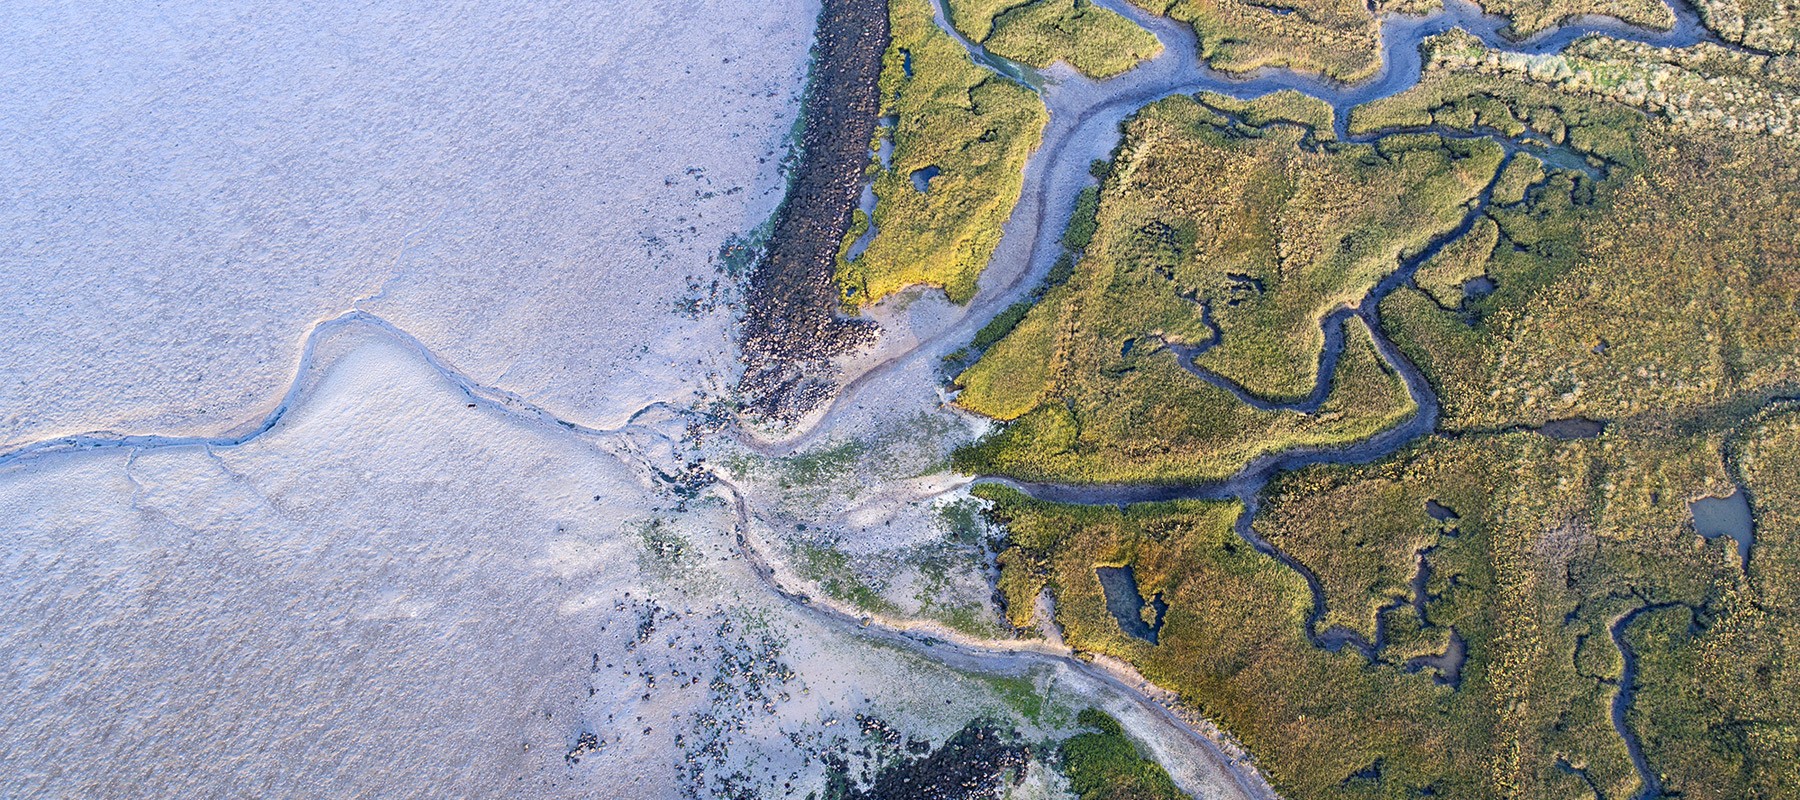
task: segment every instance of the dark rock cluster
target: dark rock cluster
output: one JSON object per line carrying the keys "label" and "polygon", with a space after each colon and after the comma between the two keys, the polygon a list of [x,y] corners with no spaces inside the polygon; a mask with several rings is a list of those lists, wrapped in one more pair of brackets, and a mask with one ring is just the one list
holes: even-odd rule
{"label": "dark rock cluster", "polygon": [[[677,743],[681,751],[677,769],[683,780],[683,794],[695,798],[748,798],[764,796],[762,789],[774,787],[780,776],[747,774],[730,752],[738,737],[750,736],[752,717],[777,715],[778,705],[791,700],[793,691],[799,688],[798,674],[781,658],[786,642],[763,621],[725,616],[714,629],[712,640],[717,645],[712,678],[705,685],[710,710],[697,716]],[[801,776],[794,772],[785,777],[788,788]]]}
{"label": "dark rock cluster", "polygon": [[844,787],[840,796],[846,800],[980,800],[1003,797],[1005,790],[1021,781],[1031,756],[1029,749],[1017,741],[1017,735],[975,720],[925,756],[900,760],[880,771],[866,789]]}
{"label": "dark rock cluster", "polygon": [[778,212],[768,247],[750,280],[741,341],[745,370],[739,387],[749,413],[767,419],[792,422],[831,396],[833,372],[829,359],[873,340],[873,324],[843,317],[835,273],[837,255],[856,205],[879,109],[879,79],[882,57],[890,38],[886,4],[883,0],[825,0],[815,43],[813,73],[805,102],[800,163],[786,199]]}
{"label": "dark rock cluster", "polygon": [[583,731],[578,737],[575,743],[565,755],[566,762],[572,765],[579,764],[583,757],[597,753],[604,749],[604,742],[599,739],[595,733]]}

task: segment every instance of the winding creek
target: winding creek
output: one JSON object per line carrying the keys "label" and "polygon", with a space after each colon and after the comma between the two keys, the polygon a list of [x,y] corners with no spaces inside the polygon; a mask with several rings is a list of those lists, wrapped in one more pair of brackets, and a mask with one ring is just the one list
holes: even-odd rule
{"label": "winding creek", "polygon": [[1644,614],[1685,607],[1678,603],[1650,603],[1638,607],[1619,617],[1609,628],[1610,637],[1621,654],[1622,671],[1610,711],[1611,721],[1615,730],[1624,742],[1642,781],[1639,791],[1633,795],[1632,800],[1649,800],[1663,796],[1663,788],[1659,774],[1647,766],[1640,739],[1628,724],[1628,716],[1637,688],[1638,657],[1627,638],[1627,632],[1634,621]]}
{"label": "winding creek", "polygon": [[[1505,36],[1505,19],[1483,13],[1469,0],[1446,0],[1444,9],[1426,16],[1387,14],[1381,20],[1382,64],[1374,78],[1352,84],[1278,68],[1239,75],[1213,70],[1200,61],[1198,43],[1190,26],[1146,12],[1123,0],[1093,0],[1153,32],[1164,44],[1163,52],[1122,75],[1102,81],[1087,79],[1062,66],[1041,72],[995,56],[959,34],[947,20],[942,0],[934,0],[936,23],[968,50],[973,61],[1037,91],[1051,113],[1040,147],[1027,163],[1022,193],[973,300],[963,312],[933,330],[915,330],[919,343],[869,368],[847,383],[818,422],[786,442],[745,442],[769,455],[793,453],[833,431],[842,410],[853,401],[873,405],[920,389],[905,378],[906,366],[934,362],[965,343],[999,311],[1031,294],[1060,252],[1059,239],[1079,191],[1091,182],[1089,163],[1108,156],[1119,141],[1121,122],[1146,105],[1172,95],[1209,91],[1246,100],[1282,90],[1295,90],[1330,103],[1338,140],[1364,143],[1392,133],[1428,132],[1461,139],[1487,139],[1503,146],[1505,160],[1530,152],[1554,168],[1578,170],[1593,178],[1602,177],[1609,166],[1533,137],[1509,138],[1495,131],[1460,131],[1430,127],[1349,133],[1349,113],[1356,106],[1403,92],[1421,80],[1423,39],[1460,27],[1497,51],[1531,55],[1557,53],[1584,36],[1601,35],[1668,48],[1721,41],[1702,26],[1694,9],[1681,2],[1669,7],[1671,26],[1663,31],[1640,28],[1608,17],[1580,17],[1521,41]],[[1308,567],[1262,538],[1253,525],[1264,486],[1278,473],[1318,464],[1352,464],[1372,462],[1435,430],[1440,406],[1432,386],[1383,331],[1378,306],[1384,297],[1411,281],[1414,272],[1449,243],[1463,236],[1489,207],[1495,182],[1490,180],[1457,225],[1405,259],[1353,306],[1337,308],[1320,321],[1326,345],[1319,359],[1315,386],[1305,397],[1290,401],[1266,399],[1196,364],[1194,358],[1223,337],[1203,305],[1214,339],[1199,347],[1173,348],[1185,370],[1260,410],[1315,411],[1325,400],[1344,345],[1343,327],[1354,315],[1370,329],[1380,357],[1401,379],[1417,410],[1403,422],[1358,442],[1340,446],[1298,447],[1262,455],[1224,480],[1182,484],[1055,484],[982,476],[975,482],[1005,485],[1044,501],[1115,506],[1176,499],[1235,500],[1243,505],[1235,530],[1250,545],[1286,565],[1304,579],[1314,599],[1305,634],[1315,645],[1335,652],[1349,646],[1373,661],[1384,642],[1379,625],[1374,642],[1341,626],[1320,630],[1327,606],[1320,582]],[[1660,782],[1626,723],[1636,666],[1622,632],[1646,606],[1619,619],[1611,630],[1628,666],[1613,706],[1613,720],[1644,786],[1638,798],[1660,797]],[[1408,668],[1434,668],[1454,686],[1464,655],[1461,636],[1451,631],[1452,649]],[[989,652],[976,667],[994,669],[993,659],[1028,657]],[[1239,783],[1267,786],[1258,775],[1240,775]],[[895,633],[867,624],[869,635],[888,637]]]}
{"label": "winding creek", "polygon": [[[866,368],[846,383],[818,421],[787,438],[771,441],[744,434],[744,443],[765,454],[791,454],[828,435],[845,407],[862,397],[903,396],[919,387],[890,379],[918,361],[932,363],[966,343],[995,314],[1029,295],[1044,278],[1060,251],[1059,239],[1080,190],[1094,181],[1087,168],[1095,160],[1107,158],[1119,141],[1121,123],[1146,105],[1169,96],[1207,91],[1246,100],[1289,88],[1323,100],[1335,109],[1334,125],[1340,140],[1365,141],[1394,132],[1435,132],[1455,138],[1484,138],[1499,142],[1511,152],[1523,150],[1544,156],[1549,165],[1567,168],[1586,163],[1580,156],[1529,137],[1513,141],[1494,133],[1415,128],[1349,135],[1348,116],[1354,106],[1401,93],[1421,80],[1423,40],[1457,27],[1469,31],[1489,47],[1511,53],[1542,54],[1558,52],[1583,36],[1598,34],[1657,46],[1678,47],[1719,40],[1704,29],[1690,6],[1673,6],[1674,27],[1666,31],[1640,29],[1612,19],[1584,17],[1517,43],[1500,34],[1505,19],[1484,14],[1468,0],[1446,0],[1446,9],[1427,16],[1385,15],[1382,21],[1382,67],[1369,81],[1349,85],[1311,74],[1266,68],[1244,76],[1213,70],[1199,61],[1196,35],[1188,25],[1146,12],[1125,0],[1094,0],[1153,32],[1165,45],[1161,54],[1118,76],[1098,82],[1060,66],[1044,72],[1000,59],[958,34],[947,20],[940,0],[933,0],[939,27],[967,47],[974,61],[1037,91],[1051,114],[1039,147],[1025,166],[1022,192],[972,301],[943,324],[916,326],[917,344]],[[864,211],[873,210],[874,196],[865,194]]]}
{"label": "winding creek", "polygon": [[[758,578],[783,601],[829,628],[902,649],[962,671],[1009,677],[1025,676],[1039,669],[1061,667],[1091,689],[1121,698],[1143,710],[1162,735],[1192,744],[1237,790],[1237,795],[1252,800],[1278,800],[1278,796],[1254,766],[1250,757],[1207,722],[1180,711],[1171,698],[1157,698],[1143,680],[1127,671],[1076,657],[1067,650],[1034,640],[978,641],[932,627],[857,613],[784,586],[760,545],[752,540],[752,513],[743,490],[722,476],[719,480],[732,499],[738,519],[737,548]],[[1203,787],[1201,783],[1172,769],[1178,782],[1191,792]],[[1222,788],[1214,784],[1210,797]]]}
{"label": "winding creek", "polygon": [[[1199,63],[1194,33],[1186,25],[1149,14],[1122,0],[1093,0],[1152,30],[1165,44],[1161,55],[1114,79],[1093,82],[1061,68],[1040,72],[1005,61],[964,40],[974,60],[1038,90],[1051,112],[1042,144],[1026,166],[1024,189],[973,302],[945,324],[919,332],[917,344],[865,370],[844,386],[823,416],[798,436],[778,444],[740,435],[739,440],[763,453],[790,454],[834,430],[850,401],[912,396],[929,389],[911,381],[901,366],[933,363],[963,344],[996,313],[1024,297],[1042,280],[1059,250],[1058,240],[1079,191],[1092,180],[1087,166],[1117,145],[1120,122],[1147,104],[1174,94],[1210,91],[1244,99],[1291,88],[1331,103],[1339,138],[1350,139],[1346,126],[1350,107],[1409,89],[1421,76],[1420,41],[1459,26],[1498,50],[1532,54],[1556,52],[1582,36],[1598,33],[1657,45],[1681,46],[1712,39],[1686,5],[1673,8],[1670,31],[1648,31],[1608,19],[1583,18],[1521,42],[1508,41],[1500,32],[1505,23],[1463,0],[1447,0],[1447,9],[1425,17],[1388,15],[1382,21],[1382,69],[1370,81],[1349,85],[1286,70],[1264,70],[1244,76],[1216,72]],[[1317,630],[1326,608],[1318,580],[1307,567],[1261,538],[1252,525],[1263,486],[1277,473],[1317,463],[1368,463],[1435,429],[1439,403],[1429,383],[1382,332],[1376,305],[1436,251],[1466,231],[1485,207],[1491,184],[1458,226],[1400,265],[1353,307],[1338,309],[1321,321],[1331,344],[1320,360],[1318,386],[1299,403],[1270,402],[1192,365],[1192,353],[1182,357],[1189,370],[1257,407],[1305,409],[1321,402],[1342,349],[1342,324],[1355,315],[1369,326],[1381,357],[1401,378],[1419,410],[1401,424],[1348,446],[1296,448],[1261,456],[1225,480],[1185,485],[1065,485],[982,478],[1048,501],[1115,505],[1184,498],[1240,501],[1244,509],[1235,528],[1246,541],[1295,570],[1310,586],[1314,600],[1306,634],[1318,646],[1334,650],[1349,646],[1370,655],[1380,646],[1344,629]],[[1260,799],[1276,796],[1249,761],[1206,723],[1172,710],[1166,700],[1122,673],[1042,643],[960,641],[850,613],[786,589],[746,533],[752,513],[744,493],[720,478],[738,508],[740,552],[769,591],[828,627],[903,649],[959,669],[1007,676],[1059,665],[1106,692],[1127,698],[1206,753],[1231,777],[1241,795]],[[67,451],[240,445],[271,431],[295,406],[314,367],[314,345],[327,334],[347,326],[369,325],[400,341],[458,387],[472,404],[585,437],[616,436],[651,411],[684,412],[660,403],[645,407],[620,429],[592,428],[561,419],[519,395],[475,382],[441,360],[411,335],[376,315],[354,310],[317,324],[307,335],[292,385],[267,414],[219,437],[132,435],[98,432],[43,440],[0,453],[0,466]],[[1637,663],[1624,634],[1638,615],[1667,607],[1647,604],[1620,617],[1609,629],[1626,662],[1612,718],[1645,785],[1639,797],[1655,797],[1661,787],[1626,722],[1635,686]],[[1543,143],[1484,138],[1500,140],[1509,153],[1544,148]],[[939,25],[955,35],[938,7]]]}

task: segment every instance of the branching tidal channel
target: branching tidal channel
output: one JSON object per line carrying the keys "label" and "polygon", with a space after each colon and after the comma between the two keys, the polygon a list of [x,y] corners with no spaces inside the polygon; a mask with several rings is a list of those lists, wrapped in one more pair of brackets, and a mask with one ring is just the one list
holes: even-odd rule
{"label": "branching tidal channel", "polygon": [[[1447,9],[1428,16],[1389,15],[1382,23],[1383,67],[1374,79],[1354,86],[1284,70],[1264,70],[1244,77],[1215,72],[1199,62],[1192,29],[1119,0],[1093,0],[1148,28],[1164,42],[1163,54],[1113,79],[1095,81],[1064,73],[1053,78],[985,52],[956,34],[938,8],[938,24],[966,46],[975,61],[1038,91],[1052,114],[1042,145],[1026,167],[1023,193],[973,300],[953,323],[922,336],[917,344],[868,369],[843,386],[816,423],[779,447],[740,432],[739,440],[761,453],[791,453],[831,431],[852,399],[878,405],[889,394],[930,390],[899,378],[907,364],[936,363],[1040,283],[1060,250],[1057,243],[1093,160],[1113,151],[1124,118],[1164,96],[1210,91],[1245,100],[1290,88],[1329,102],[1340,141],[1361,141],[1398,132],[1429,132],[1451,137],[1494,139],[1512,156],[1544,146],[1487,132],[1410,129],[1347,135],[1349,108],[1403,91],[1420,81],[1422,39],[1459,26],[1502,52],[1537,54],[1557,51],[1593,32],[1666,47],[1713,40],[1686,5],[1675,8],[1676,25],[1669,32],[1646,31],[1612,20],[1586,18],[1520,42],[1499,34],[1506,21],[1484,15],[1464,0],[1447,0]],[[1492,198],[1492,183],[1469,206],[1460,225],[1404,260],[1353,306],[1336,309],[1320,320],[1326,341],[1313,391],[1297,402],[1270,401],[1194,364],[1194,349],[1178,355],[1189,372],[1257,408],[1309,411],[1322,403],[1344,345],[1341,327],[1353,315],[1368,325],[1382,360],[1401,377],[1418,411],[1404,422],[1353,444],[1329,447],[1300,447],[1259,457],[1225,480],[1191,484],[1074,485],[1022,482],[979,476],[1049,502],[1115,505],[1175,499],[1236,500],[1244,506],[1235,531],[1248,543],[1299,573],[1314,597],[1305,633],[1315,645],[1335,652],[1348,646],[1373,659],[1382,644],[1340,627],[1318,630],[1327,606],[1313,571],[1260,536],[1252,525],[1264,487],[1276,474],[1314,464],[1371,462],[1435,431],[1440,406],[1433,388],[1384,333],[1377,307],[1381,299],[1411,280],[1418,267],[1474,224]],[[907,649],[959,669],[1007,675],[1059,663],[1090,682],[1133,699],[1161,723],[1177,728],[1213,754],[1248,797],[1273,797],[1259,773],[1200,724],[1171,710],[1157,697],[1103,667],[1030,642],[949,642],[884,620],[860,617],[796,594],[783,586],[747,537],[739,549],[768,589],[829,627]],[[682,411],[652,403],[617,429],[593,428],[562,419],[512,392],[478,383],[437,358],[421,342],[379,317],[355,309],[315,326],[305,338],[293,382],[269,412],[235,430],[211,436],[133,434],[98,431],[23,444],[0,453],[0,467],[72,451],[185,447],[232,448],[271,432],[298,403],[314,370],[314,345],[341,328],[367,325],[414,351],[466,397],[469,404],[587,439],[610,439],[638,429],[641,418],[660,409],[678,417]],[[1640,798],[1658,796],[1661,785],[1626,723],[1634,688],[1636,660],[1625,635],[1638,616],[1667,608],[1647,603],[1617,619],[1610,630],[1626,668],[1613,707],[1613,721],[1643,782]],[[836,246],[857,191],[844,158],[802,160],[829,165],[828,220],[799,220],[805,235]],[[799,319],[767,321],[773,355],[797,337],[833,344],[839,335],[817,337],[819,329],[841,329],[828,308]],[[808,266],[789,275],[803,300],[836,296],[819,290],[817,241],[794,243],[793,263]],[[813,142],[812,157],[840,144],[865,159],[868,135]],[[851,37],[839,49],[866,59],[873,45],[869,39]],[[745,528],[751,511],[741,490],[727,484]],[[825,5],[868,10],[869,0],[829,0]],[[842,99],[850,107],[873,108],[866,93]],[[774,381],[770,395],[786,394],[800,382]],[[817,347],[796,354],[801,361],[820,361]],[[815,76],[834,76],[833,63],[815,65]],[[869,76],[859,73],[858,85],[867,89]],[[857,131],[873,130],[872,118]]]}
{"label": "branching tidal channel", "polygon": [[[922,358],[931,364],[970,340],[974,332],[1007,307],[1029,296],[1049,271],[1079,190],[1090,183],[1089,163],[1113,151],[1124,119],[1145,106],[1168,96],[1206,91],[1248,100],[1282,90],[1295,90],[1331,104],[1338,141],[1367,142],[1396,133],[1432,133],[1451,138],[1492,140],[1504,148],[1506,160],[1526,151],[1598,179],[1608,167],[1566,150],[1488,130],[1451,130],[1430,126],[1349,134],[1348,121],[1351,108],[1405,91],[1421,81],[1422,41],[1459,27],[1498,52],[1535,55],[1560,52],[1580,38],[1596,34],[1667,48],[1720,41],[1701,25],[1693,7],[1674,5],[1675,25],[1668,31],[1641,29],[1611,18],[1585,17],[1521,41],[1503,35],[1507,20],[1485,14],[1466,0],[1447,0],[1444,10],[1425,16],[1389,14],[1381,20],[1382,67],[1373,79],[1351,85],[1288,70],[1264,69],[1244,76],[1218,72],[1200,62],[1193,29],[1120,0],[1094,0],[1152,31],[1165,44],[1162,54],[1117,77],[1097,82],[1061,70],[1053,76],[995,56],[963,37],[948,23],[941,0],[937,0],[937,25],[967,48],[973,61],[1038,92],[1052,113],[1041,147],[1026,166],[1024,190],[973,301],[955,323],[923,336],[916,346],[868,369],[845,385],[818,423],[780,447],[746,440],[763,453],[792,453],[831,430],[839,412],[854,399],[867,406],[881,403],[882,395],[919,389],[891,379]],[[1307,582],[1313,597],[1306,633],[1312,644],[1335,652],[1349,646],[1373,661],[1384,643],[1379,627],[1373,641],[1338,625],[1320,631],[1327,607],[1320,581],[1309,568],[1262,537],[1253,526],[1263,489],[1276,474],[1318,464],[1359,464],[1377,460],[1436,430],[1440,406],[1433,387],[1384,332],[1378,308],[1382,298],[1412,281],[1417,268],[1467,232],[1489,208],[1500,168],[1454,228],[1402,260],[1354,305],[1336,309],[1319,320],[1325,341],[1312,391],[1298,401],[1270,401],[1195,363],[1195,357],[1223,337],[1204,304],[1200,310],[1215,335],[1206,346],[1173,348],[1186,371],[1258,409],[1311,412],[1324,402],[1344,346],[1343,326],[1353,315],[1366,323],[1382,361],[1400,377],[1418,410],[1403,423],[1346,445],[1298,447],[1261,456],[1224,480],[1185,484],[1038,484],[985,475],[975,480],[1008,486],[1043,501],[1116,506],[1177,499],[1234,500],[1243,505],[1235,530],[1249,544],[1292,569]],[[1632,696],[1624,685],[1615,704],[1614,715],[1643,785],[1640,797],[1658,796],[1660,784],[1623,721]],[[1624,651],[1622,631],[1636,613],[1619,621],[1614,637]]]}

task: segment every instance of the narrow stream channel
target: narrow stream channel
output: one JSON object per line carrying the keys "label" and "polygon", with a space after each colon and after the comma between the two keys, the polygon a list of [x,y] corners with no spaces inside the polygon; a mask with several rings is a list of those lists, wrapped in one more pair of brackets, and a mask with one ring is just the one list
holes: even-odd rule
{"label": "narrow stream channel", "polygon": [[[1078,191],[1091,180],[1087,166],[1116,146],[1121,121],[1145,105],[1167,96],[1209,90],[1244,99],[1293,88],[1332,104],[1341,139],[1350,107],[1403,91],[1420,80],[1419,43],[1426,37],[1460,26],[1500,51],[1537,54],[1557,51],[1593,32],[1667,47],[1717,40],[1701,28],[1691,7],[1674,7],[1675,26],[1667,32],[1646,31],[1609,19],[1583,18],[1520,43],[1500,35],[1504,20],[1482,14],[1466,0],[1447,0],[1447,10],[1423,17],[1386,15],[1382,21],[1383,66],[1376,78],[1352,86],[1284,70],[1263,70],[1244,77],[1219,73],[1199,63],[1193,31],[1185,25],[1144,12],[1124,0],[1093,0],[1152,30],[1164,42],[1164,53],[1117,78],[1096,82],[1062,71],[1039,72],[993,56],[965,40],[974,60],[1039,91],[1052,113],[1041,147],[1026,165],[1024,189],[972,304],[951,324],[920,334],[920,344],[870,369],[843,388],[818,424],[777,448],[745,442],[761,452],[791,452],[830,432],[849,400],[904,396],[922,388],[899,379],[901,365],[923,359],[933,363],[965,342],[997,312],[1028,294],[1049,269]],[[1321,321],[1330,330],[1354,313],[1368,323],[1381,356],[1403,379],[1420,412],[1394,428],[1347,446],[1296,448],[1258,458],[1228,480],[1188,485],[1061,485],[983,478],[1053,502],[1118,505],[1175,498],[1236,499],[1245,504],[1236,529],[1248,542],[1298,571],[1314,591],[1314,611],[1306,633],[1322,647],[1333,647],[1336,634],[1315,632],[1325,603],[1317,579],[1301,564],[1264,541],[1251,527],[1261,490],[1272,475],[1312,464],[1368,462],[1434,430],[1439,406],[1432,388],[1383,333],[1373,303],[1406,281],[1423,260],[1467,229],[1481,209],[1477,206],[1462,225],[1380,282],[1356,308],[1338,310]],[[147,450],[198,445],[233,448],[269,432],[296,406],[312,372],[315,344],[333,330],[359,324],[377,328],[416,352],[475,405],[582,437],[610,436],[635,426],[640,416],[665,404],[649,404],[618,429],[592,428],[561,419],[517,394],[477,383],[444,363],[415,338],[387,321],[366,312],[352,311],[317,324],[306,336],[292,383],[268,414],[218,436],[172,436],[97,432],[40,440],[0,453],[0,466],[61,452],[119,448]],[[1166,707],[1105,669],[1062,652],[949,642],[858,618],[794,594],[780,585],[756,548],[741,541],[739,550],[772,593],[831,627],[909,650],[958,669],[1013,676],[1046,665],[1062,665],[1096,686],[1131,699],[1213,756],[1250,798],[1275,797],[1253,768],[1223,751],[1217,742]],[[1645,606],[1620,617],[1610,631],[1626,662],[1612,718],[1645,785],[1639,798],[1658,797],[1662,789],[1626,722],[1636,683],[1636,658],[1624,635],[1637,616],[1667,606]],[[1321,359],[1319,381],[1328,382],[1337,356]],[[741,522],[749,518],[745,501],[733,486]],[[1344,637],[1334,647],[1370,645]],[[1539,144],[1517,141],[1508,146],[1528,151]],[[1240,399],[1258,401],[1240,388]]]}
{"label": "narrow stream channel", "polygon": [[1120,139],[1120,123],[1146,105],[1173,95],[1210,91],[1245,100],[1289,88],[1327,101],[1334,109],[1339,138],[1357,142],[1394,132],[1433,132],[1458,138],[1490,138],[1510,149],[1531,152],[1555,167],[1585,167],[1591,176],[1599,173],[1579,155],[1528,136],[1509,141],[1496,133],[1414,128],[1348,137],[1348,113],[1354,106],[1399,93],[1419,82],[1423,61],[1418,45],[1426,38],[1460,26],[1499,51],[1530,54],[1557,53],[1582,36],[1598,34],[1660,46],[1676,47],[1718,40],[1701,26],[1691,6],[1673,5],[1674,27],[1666,32],[1641,29],[1612,19],[1583,17],[1518,43],[1500,34],[1504,19],[1483,14],[1469,0],[1447,0],[1447,8],[1427,16],[1385,15],[1382,19],[1382,67],[1372,79],[1351,85],[1291,70],[1264,69],[1244,76],[1218,72],[1198,60],[1198,42],[1190,26],[1142,10],[1126,0],[1094,0],[1098,5],[1116,11],[1154,33],[1165,45],[1161,54],[1116,77],[1096,82],[1064,68],[1041,71],[998,58],[960,35],[946,20],[941,0],[933,0],[939,26],[967,47],[974,61],[1039,92],[1051,114],[1039,148],[1025,165],[1023,190],[986,269],[981,273],[975,298],[950,321],[929,329],[914,329],[919,343],[867,368],[844,386],[817,423],[779,442],[765,442],[748,435],[739,437],[748,447],[769,455],[791,454],[830,434],[842,410],[869,396],[906,396],[920,388],[896,375],[921,360],[931,363],[966,343],[992,317],[1037,288],[1061,251],[1059,239],[1080,190],[1094,181],[1087,168],[1094,160],[1107,158]]}
{"label": "narrow stream channel", "polygon": [[[1364,142],[1397,132],[1430,132],[1462,139],[1488,138],[1504,147],[1506,160],[1528,151],[1554,168],[1581,170],[1591,178],[1603,178],[1605,166],[1534,137],[1507,138],[1497,132],[1418,128],[1348,135],[1348,117],[1352,107],[1403,92],[1420,82],[1423,39],[1460,27],[1497,51],[1533,55],[1559,52],[1584,36],[1597,34],[1666,48],[1720,40],[1702,27],[1693,8],[1681,2],[1669,8],[1675,24],[1667,31],[1642,29],[1608,17],[1581,17],[1522,41],[1501,34],[1507,20],[1483,13],[1468,0],[1446,0],[1444,9],[1426,16],[1384,15],[1381,20],[1382,66],[1372,79],[1352,84],[1283,69],[1264,69],[1242,75],[1219,72],[1200,62],[1198,43],[1190,26],[1143,11],[1125,0],[1093,0],[1153,32],[1165,45],[1162,54],[1117,77],[1097,82],[1062,68],[1040,71],[993,55],[961,35],[948,22],[942,0],[933,0],[937,24],[967,48],[973,61],[1039,92],[1051,114],[1041,145],[1026,165],[1023,190],[972,302],[958,318],[936,330],[918,331],[918,345],[870,368],[846,385],[818,424],[778,447],[750,445],[769,454],[795,452],[832,430],[840,411],[854,400],[867,405],[920,389],[901,379],[904,366],[924,358],[934,362],[961,345],[998,312],[1030,294],[1060,252],[1059,240],[1079,190],[1092,182],[1088,164],[1109,154],[1119,141],[1121,123],[1144,106],[1168,96],[1209,91],[1245,100],[1289,88],[1326,101],[1334,109],[1334,127],[1340,141]],[[1044,501],[1115,506],[1176,499],[1236,500],[1244,506],[1235,530],[1250,544],[1302,575],[1314,597],[1306,634],[1315,645],[1335,651],[1349,645],[1373,659],[1381,643],[1344,629],[1317,630],[1326,610],[1323,589],[1310,569],[1262,538],[1252,526],[1264,487],[1275,474],[1317,464],[1371,463],[1434,431],[1440,410],[1435,390],[1386,335],[1377,309],[1381,299],[1409,281],[1418,267],[1469,230],[1486,210],[1494,187],[1491,180],[1458,225],[1400,263],[1353,307],[1339,308],[1320,321],[1327,345],[1319,360],[1317,382],[1307,397],[1288,402],[1267,400],[1193,363],[1202,348],[1177,353],[1187,371],[1257,408],[1310,411],[1324,402],[1343,347],[1343,324],[1354,315],[1368,326],[1381,359],[1400,376],[1418,411],[1402,423],[1357,442],[1339,446],[1296,447],[1258,457],[1227,479],[1189,484],[1054,484],[978,476],[977,481],[1005,485]],[[1628,683],[1615,700],[1614,717],[1645,787],[1641,798],[1660,796],[1660,785],[1622,720],[1632,698]],[[1625,653],[1622,631],[1630,616],[1614,627],[1614,639]],[[1438,667],[1455,681],[1449,660],[1422,666]],[[983,658],[1019,657],[995,653]]]}
{"label": "narrow stream channel", "polygon": [[1638,607],[1620,617],[1609,629],[1610,636],[1621,654],[1622,672],[1611,708],[1611,720],[1615,730],[1624,742],[1631,758],[1639,773],[1642,784],[1631,800],[1651,800],[1662,797],[1664,793],[1659,775],[1649,767],[1644,756],[1640,739],[1629,725],[1628,716],[1637,688],[1637,655],[1626,637],[1628,629],[1637,618],[1647,613],[1686,607],[1678,603],[1655,603]]}

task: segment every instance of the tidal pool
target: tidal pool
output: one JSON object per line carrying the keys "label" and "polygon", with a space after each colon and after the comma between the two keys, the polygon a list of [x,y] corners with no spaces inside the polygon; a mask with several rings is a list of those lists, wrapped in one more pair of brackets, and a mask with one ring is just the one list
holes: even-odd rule
{"label": "tidal pool", "polygon": [[1150,599],[1150,605],[1154,611],[1154,624],[1144,621],[1143,610],[1145,603],[1131,566],[1126,565],[1121,567],[1096,567],[1096,574],[1102,587],[1108,609],[1124,632],[1152,644],[1156,644],[1167,604],[1161,599],[1160,593]]}
{"label": "tidal pool", "polygon": [[942,172],[936,165],[931,165],[912,172],[910,176],[913,187],[918,191],[922,193],[928,192],[930,188],[930,182]]}
{"label": "tidal pool", "polygon": [[1754,542],[1754,521],[1746,490],[1740,487],[1729,495],[1722,497],[1703,497],[1688,503],[1695,529],[1700,535],[1709,540],[1724,537],[1732,539],[1736,543],[1741,565],[1747,569],[1751,549]]}

